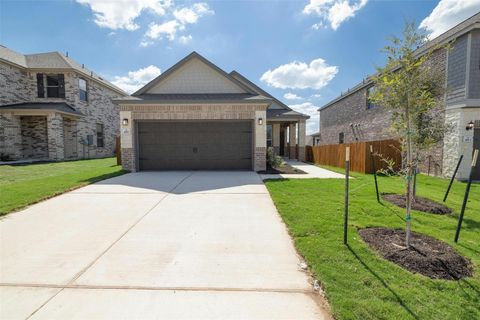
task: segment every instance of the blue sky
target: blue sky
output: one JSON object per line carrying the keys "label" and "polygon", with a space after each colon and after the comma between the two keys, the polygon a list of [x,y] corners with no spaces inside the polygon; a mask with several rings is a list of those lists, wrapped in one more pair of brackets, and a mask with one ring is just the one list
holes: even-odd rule
{"label": "blue sky", "polygon": [[401,33],[405,20],[414,20],[435,36],[480,10],[480,0],[401,1],[345,0],[266,1],[209,1],[119,0],[82,0],[30,1],[0,0],[0,44],[25,54],[52,51],[68,52],[72,58],[131,92],[165,70],[192,51],[197,51],[226,71],[236,70],[293,108],[312,115],[307,128],[310,133],[318,130],[318,116],[315,110],[359,82],[365,76],[374,72],[375,65],[381,65],[385,58],[380,51],[390,35]]}

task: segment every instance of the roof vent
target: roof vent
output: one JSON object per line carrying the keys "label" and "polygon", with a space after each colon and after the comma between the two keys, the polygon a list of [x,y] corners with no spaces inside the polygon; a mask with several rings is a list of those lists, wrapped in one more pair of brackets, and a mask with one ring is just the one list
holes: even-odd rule
{"label": "roof vent", "polygon": [[84,64],[82,64],[82,68],[84,68]]}
{"label": "roof vent", "polygon": [[67,50],[65,56],[68,57],[69,55]]}

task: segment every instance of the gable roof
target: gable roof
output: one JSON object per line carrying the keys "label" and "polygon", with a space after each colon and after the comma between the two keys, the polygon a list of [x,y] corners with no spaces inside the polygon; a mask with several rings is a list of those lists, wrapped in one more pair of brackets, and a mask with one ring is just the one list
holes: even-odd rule
{"label": "gable roof", "polygon": [[[279,117],[283,115],[291,117],[298,117],[308,119],[311,117],[309,116],[293,110],[290,107],[274,97],[264,90],[249,80],[241,74],[234,70],[229,74],[233,77],[246,85],[257,93],[257,94],[265,96],[273,100],[281,109],[276,109],[274,112],[274,109],[268,111],[272,117]],[[268,118],[268,113],[267,116]]]}
{"label": "gable roof", "polygon": [[73,70],[91,80],[93,80],[101,84],[122,95],[127,95],[127,93],[118,87],[107,81],[97,74],[70,58],[58,52],[52,52],[32,54],[28,54],[24,55],[14,51],[4,46],[0,45],[0,60],[24,69],[41,70],[45,69],[48,70]]}
{"label": "gable roof", "polygon": [[188,55],[154,79],[148,83],[143,87],[132,94],[132,96],[138,96],[146,94],[151,88],[165,80],[176,71],[188,62],[194,59],[197,59],[204,63],[211,68],[224,77],[228,80],[244,90],[248,93],[253,94],[257,94],[255,92],[217,66],[196,52],[194,51]]}

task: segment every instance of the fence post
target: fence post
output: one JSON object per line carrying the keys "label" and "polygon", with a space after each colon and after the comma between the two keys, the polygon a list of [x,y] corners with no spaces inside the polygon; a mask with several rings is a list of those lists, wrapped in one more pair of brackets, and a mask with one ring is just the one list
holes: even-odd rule
{"label": "fence post", "polygon": [[473,174],[474,167],[476,166],[478,155],[479,150],[477,148],[474,152],[469,177],[467,185],[463,202],[459,219],[458,223],[454,240],[457,243],[459,236],[461,227],[463,220],[464,214],[466,207],[470,190]]}
{"label": "fence post", "polygon": [[443,203],[444,202],[446,201],[452,185],[456,176],[458,170],[461,163],[463,159],[463,154],[462,154],[459,159],[455,169],[448,186],[447,190],[443,199]]}
{"label": "fence post", "polygon": [[374,158],[373,149],[373,145],[370,145],[370,149],[371,159],[372,167],[374,178],[376,192],[377,202],[380,202],[379,192],[377,179],[375,163]]}
{"label": "fence post", "polygon": [[348,195],[349,189],[349,180],[350,160],[350,147],[346,147],[345,166],[345,198],[344,219],[344,229],[343,240],[344,244],[347,244],[347,237],[348,217],[348,203],[349,199]]}

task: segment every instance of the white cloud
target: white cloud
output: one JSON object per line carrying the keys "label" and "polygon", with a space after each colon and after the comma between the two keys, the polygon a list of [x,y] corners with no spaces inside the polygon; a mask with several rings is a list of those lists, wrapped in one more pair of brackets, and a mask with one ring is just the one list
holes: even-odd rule
{"label": "white cloud", "polygon": [[182,44],[187,44],[191,42],[192,40],[192,36],[190,35],[186,35],[188,36],[180,36],[179,38],[179,42]]}
{"label": "white cloud", "polygon": [[480,0],[441,0],[428,17],[427,17],[421,22],[420,27],[426,29],[430,33],[430,37],[434,38],[440,35],[454,26],[478,12],[480,11]]}
{"label": "white cloud", "polygon": [[298,112],[309,115],[310,117],[311,118],[306,121],[306,129],[307,135],[313,133],[318,132],[319,128],[319,113],[318,111],[319,107],[309,102],[299,104],[289,105],[289,107]]}
{"label": "white cloud", "polygon": [[[196,3],[191,6],[174,10],[173,15],[174,19],[168,21],[161,24],[153,23],[150,24],[148,30],[145,34],[141,44],[142,47],[153,43],[153,40],[158,40],[166,38],[172,42],[176,37],[178,32],[185,30],[187,25],[197,23],[199,18],[206,15],[211,15],[215,12],[209,8],[208,4],[204,3]],[[187,40],[188,42],[190,36],[185,36],[180,42]]]}
{"label": "white cloud", "polygon": [[295,61],[278,67],[272,70],[269,70],[262,75],[261,80],[274,87],[284,89],[308,89],[306,88],[320,89],[328,84],[335,76],[338,72],[338,66],[329,66],[323,59],[319,58],[308,63]]}
{"label": "white cloud", "polygon": [[133,93],[142,87],[147,83],[156,77],[161,74],[161,70],[157,67],[153,65],[143,68],[141,68],[135,71],[129,71],[126,76],[115,76],[111,82],[115,85],[119,87],[129,93]]}
{"label": "white cloud", "polygon": [[333,30],[336,30],[342,23],[355,16],[355,13],[367,4],[368,0],[311,0],[304,8],[302,13],[309,15],[313,14],[321,17],[322,21],[313,25],[312,28],[317,30],[324,26],[324,22],[328,23]]}
{"label": "white cloud", "polygon": [[287,93],[285,93],[283,97],[288,100],[299,100],[303,99],[303,98],[293,93],[289,92]]}
{"label": "white cloud", "polygon": [[145,34],[145,37],[149,39],[161,39],[165,37],[170,40],[174,40],[176,35],[177,31],[184,29],[184,25],[182,25],[176,20],[171,20],[161,24],[151,23],[148,30]]}
{"label": "white cloud", "polygon": [[182,24],[195,24],[201,16],[206,15],[210,15],[214,13],[209,7],[207,3],[194,3],[190,8],[186,7],[178,9],[173,12],[174,17]]}
{"label": "white cloud", "polygon": [[137,29],[140,27],[134,20],[145,10],[151,11],[160,16],[163,16],[172,3],[171,0],[137,0],[133,1],[129,0],[117,0],[113,1],[99,0],[75,0],[81,4],[90,7],[94,14],[94,21],[98,26],[113,29],[124,29],[132,31]]}
{"label": "white cloud", "polygon": [[321,97],[321,94],[312,94],[310,98],[316,99]]}

